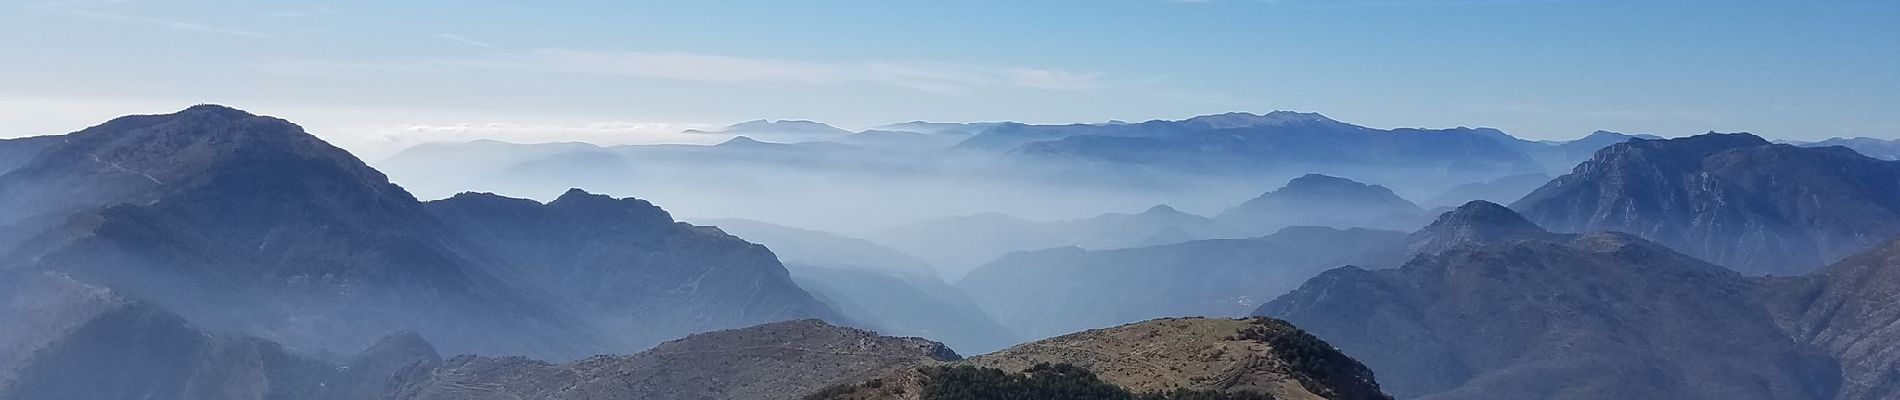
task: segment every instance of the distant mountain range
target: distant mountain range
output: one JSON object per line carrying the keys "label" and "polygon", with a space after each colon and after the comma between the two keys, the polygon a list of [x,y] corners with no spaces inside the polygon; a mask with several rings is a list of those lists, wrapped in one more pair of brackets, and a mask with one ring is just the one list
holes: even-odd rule
{"label": "distant mountain range", "polygon": [[805,120],[765,120],[761,119],[733,124],[717,131],[687,130],[686,133],[707,134],[721,134],[743,136],[787,136],[801,138],[813,137],[811,138],[836,137],[850,135],[851,131],[838,128],[823,123]]}
{"label": "distant mountain range", "polygon": [[1060,125],[908,122],[853,132],[811,121],[752,121],[701,134],[729,136],[717,145],[514,144],[490,141],[422,144],[384,162],[410,188],[287,121],[213,104],[168,114],[125,116],[66,135],[0,140],[0,399],[882,399],[935,400],[995,397],[1144,399],[1431,399],[1888,399],[1900,394],[1900,169],[1891,141],[1861,138],[1781,145],[1749,134],[1710,134],[1671,139],[1599,131],[1574,141],[1528,141],[1488,128],[1374,129],[1298,112],[1216,114],[1181,120]]}
{"label": "distant mountain range", "polygon": [[794,281],[858,326],[871,328],[887,335],[928,337],[943,342],[960,351],[992,351],[1020,342],[1015,333],[997,322],[960,291],[944,282],[935,267],[906,253],[865,240],[819,231],[802,229],[743,219],[707,219],[698,221],[768,247],[784,261]]}
{"label": "distant mountain range", "polygon": [[1900,160],[1900,139],[1886,139],[1862,137],[1843,138],[1838,137],[1815,142],[1803,142],[1794,144],[1804,147],[1822,147],[1837,146],[1849,148],[1869,157],[1887,160]]}
{"label": "distant mountain range", "polygon": [[955,284],[1004,324],[1033,339],[1076,330],[1098,328],[1164,316],[1185,315],[1240,315],[1291,289],[1319,272],[1347,264],[1359,264],[1386,258],[1403,246],[1405,235],[1401,232],[1298,226],[1261,238],[1205,240],[1149,247],[1093,251],[1070,247],[1008,254],[971,272]]}
{"label": "distant mountain range", "polygon": [[1110,213],[1090,218],[1063,221],[1037,222],[998,213],[991,213],[951,217],[922,221],[886,230],[875,235],[879,242],[929,260],[943,270],[946,277],[960,278],[974,268],[1011,252],[1074,246],[1092,249],[1111,249],[1162,245],[1200,239],[1244,236],[1239,231],[1209,218],[1187,213],[1162,205],[1135,214]]}
{"label": "distant mountain range", "polygon": [[[825,225],[850,220],[914,221],[988,212],[1079,218],[1161,204],[1206,212],[1229,206],[1237,193],[1258,194],[1296,177],[1316,173],[1380,185],[1426,206],[1453,206],[1469,200],[1515,201],[1521,186],[1508,186],[1475,198],[1455,192],[1440,200],[1453,187],[1532,175],[1559,176],[1603,146],[1640,136],[1598,131],[1575,141],[1529,141],[1485,128],[1380,130],[1349,124],[1311,113],[1277,112],[1263,114],[1229,113],[1169,121],[1058,125],[1012,123],[902,123],[850,133],[806,122],[748,122],[719,133],[734,138],[718,145],[642,145],[598,146],[571,144],[434,143],[419,145],[378,163],[396,180],[427,199],[471,190],[547,200],[573,186],[600,193],[635,193],[681,205],[677,211],[689,216],[734,216],[868,236],[874,227]],[[1006,196],[968,196],[945,188],[973,188],[1010,193]],[[784,130],[819,133],[801,136],[767,133],[785,124]],[[876,189],[866,191],[808,190],[815,186]],[[857,205],[847,211],[830,207],[846,203]]]}

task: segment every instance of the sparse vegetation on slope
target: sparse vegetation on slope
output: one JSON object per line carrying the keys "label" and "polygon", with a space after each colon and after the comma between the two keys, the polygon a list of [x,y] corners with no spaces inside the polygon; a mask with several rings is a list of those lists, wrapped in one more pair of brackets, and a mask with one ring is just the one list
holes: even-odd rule
{"label": "sparse vegetation on slope", "polygon": [[[1069,364],[1037,364],[1016,375],[999,369],[970,366],[940,366],[919,368],[923,383],[919,394],[923,400],[1201,400],[1274,400],[1273,396],[1258,392],[1224,392],[1213,390],[1195,390],[1181,389],[1165,392],[1137,393],[1105,381],[1084,368]],[[861,398],[859,391],[877,393],[885,387],[882,379],[854,385],[835,386],[806,397],[807,400],[836,400]],[[901,395],[901,390],[884,393]]]}

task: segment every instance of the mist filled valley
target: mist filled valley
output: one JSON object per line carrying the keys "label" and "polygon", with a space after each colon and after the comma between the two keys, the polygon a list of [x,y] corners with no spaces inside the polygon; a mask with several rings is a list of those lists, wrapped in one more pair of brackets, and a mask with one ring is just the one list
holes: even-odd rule
{"label": "mist filled valley", "polygon": [[1900,1],[1791,2],[1475,0],[456,1],[0,0],[0,400],[1900,400],[1900,115]]}
{"label": "mist filled valley", "polygon": [[[717,145],[600,146],[582,143],[516,144],[489,140],[421,144],[369,164],[284,120],[217,105],[198,105],[174,113],[120,117],[70,134],[1,140],[0,209],[5,211],[5,341],[0,361],[5,398],[770,398],[896,396],[962,378],[958,365],[1029,373],[1019,385],[1038,385],[1036,364],[1068,366],[1128,393],[1207,390],[1227,396],[1435,397],[1882,398],[1894,390],[1900,336],[1883,304],[1900,267],[1900,163],[1839,146],[1777,143],[1743,132],[1670,138],[1597,132],[1569,141],[1529,141],[1489,129],[1371,129],[1308,113],[1222,114],[1171,121],[1067,125],[910,123],[817,137],[795,133],[817,123],[750,123],[699,134],[732,136]],[[1116,363],[1189,366],[1200,375],[1161,377],[1102,367]],[[1285,358],[1283,340],[1317,340],[1329,355]],[[1261,340],[1261,347],[1192,355],[1231,340]],[[1304,368],[1349,368],[1365,375],[1349,383]],[[1306,338],[1249,337],[1255,328]],[[1254,376],[1266,383],[1212,379],[1223,374]],[[1542,372],[1551,369],[1596,377],[1580,381]],[[855,386],[889,379],[921,387]],[[1294,364],[1260,370],[1256,358]]]}

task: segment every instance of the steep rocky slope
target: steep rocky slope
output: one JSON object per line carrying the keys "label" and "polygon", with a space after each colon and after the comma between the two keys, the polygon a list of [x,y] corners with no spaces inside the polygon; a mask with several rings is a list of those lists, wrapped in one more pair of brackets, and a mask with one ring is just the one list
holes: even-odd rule
{"label": "steep rocky slope", "polygon": [[1900,240],[1862,254],[1854,256],[1804,277],[1763,279],[1767,302],[1793,337],[1831,353],[1840,361],[1843,375],[1842,399],[1885,399],[1900,396],[1900,309],[1895,306],[1900,303]]}
{"label": "steep rocky slope", "polygon": [[1372,271],[1350,266],[1327,272],[1260,308],[1256,313],[1283,318],[1338,346],[1381,373],[1381,383],[1399,397],[1429,399],[1549,398],[1553,399],[1644,398],[1667,399],[1824,399],[1834,397],[1840,376],[1830,357],[1792,340],[1773,324],[1767,309],[1751,297],[1750,283],[1735,273],[1631,236],[1600,232],[1576,236],[1468,244],[1416,258],[1399,269]]}
{"label": "steep rocky slope", "polygon": [[3,174],[29,161],[41,150],[59,141],[59,136],[37,136],[31,137],[8,139],[0,139],[0,174]]}
{"label": "steep rocky slope", "polygon": [[343,150],[333,147],[286,121],[219,106],[200,105],[172,114],[122,117],[66,136],[15,170],[0,176],[0,220],[13,221],[22,245],[0,255],[0,268],[57,273],[158,305],[208,329],[261,337],[300,349],[341,354],[353,353],[390,331],[420,331],[455,351],[515,353],[568,358],[603,350],[605,344],[570,313],[497,276],[500,269],[429,216],[413,197]]}
{"label": "steep rocky slope", "polygon": [[771,251],[710,227],[698,227],[674,221],[668,212],[643,200],[592,194],[575,189],[546,204],[474,192],[428,203],[427,209],[459,234],[483,245],[541,288],[590,315],[629,348],[641,348],[692,333],[803,318],[839,319],[836,314],[795,284]]}
{"label": "steep rocky slope", "polygon": [[1867,249],[1900,234],[1900,162],[1873,159],[1840,147],[1807,148],[1775,144],[1749,134],[1709,134],[1669,140],[1634,140],[1602,149],[1595,157],[1513,204],[1513,208],[1544,227],[1564,232],[1619,231],[1635,234],[1697,257],[1750,274],[1798,275]]}

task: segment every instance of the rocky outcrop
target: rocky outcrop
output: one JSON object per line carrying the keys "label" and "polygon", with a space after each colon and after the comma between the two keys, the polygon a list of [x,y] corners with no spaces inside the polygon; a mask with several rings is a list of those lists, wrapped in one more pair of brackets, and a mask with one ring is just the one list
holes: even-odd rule
{"label": "rocky outcrop", "polygon": [[[1382,392],[1371,371],[1326,343],[1283,321],[1267,318],[1232,319],[1166,318],[1102,329],[1091,330],[1025,344],[994,353],[974,357],[960,364],[1006,373],[1027,372],[1033,375],[1049,368],[1079,368],[1096,379],[1119,388],[1120,396],[1103,398],[1132,398],[1131,394],[1193,393],[1203,395],[1229,395],[1236,399],[1391,399]],[[944,368],[922,367],[863,383],[829,390],[809,398],[818,399],[908,399],[931,400],[944,393],[968,393],[979,388],[944,387]],[[1069,372],[1062,373],[1072,379],[1078,377]]]}

